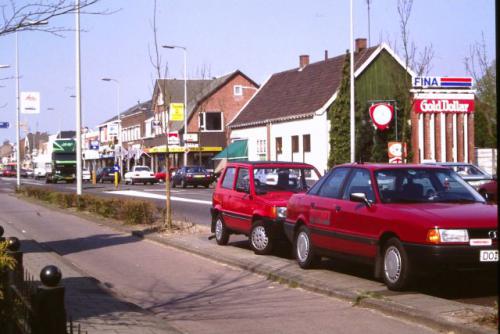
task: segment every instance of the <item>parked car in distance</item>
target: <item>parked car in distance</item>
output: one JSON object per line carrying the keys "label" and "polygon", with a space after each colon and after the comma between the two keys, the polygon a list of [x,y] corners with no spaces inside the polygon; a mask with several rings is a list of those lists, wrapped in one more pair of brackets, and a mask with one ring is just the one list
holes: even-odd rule
{"label": "parked car in distance", "polygon": [[141,183],[146,184],[148,183],[153,184],[157,182],[157,179],[156,179],[154,174],[150,169],[148,166],[144,166],[138,165],[139,166],[134,166],[131,170],[124,175],[125,184],[131,184],[133,185],[137,183]]}
{"label": "parked car in distance", "polygon": [[4,166],[2,176],[7,177],[15,177],[17,174],[17,167],[16,163],[9,163]]}
{"label": "parked car in distance", "polygon": [[[281,239],[286,241],[283,231],[283,224],[286,214],[286,205],[288,200],[294,193],[303,192],[320,177],[319,173],[311,164],[288,162],[273,162],[258,161],[254,162],[231,162],[227,164],[218,180],[212,199],[211,215],[212,219],[211,229],[215,236],[216,242],[220,245],[226,245],[231,234],[243,234],[249,237],[251,247],[256,254],[268,254],[272,252],[276,240]],[[278,175],[278,179],[276,184],[261,183],[256,175],[262,174],[262,170],[267,170]]]}
{"label": "parked car in distance", "polygon": [[461,177],[477,190],[484,184],[490,182],[494,177],[479,167],[473,164],[466,163],[452,162],[437,162],[435,163],[428,163],[430,164],[434,164],[446,167],[451,169],[458,173]]}
{"label": "parked car in distance", "polygon": [[[109,182],[114,183],[115,181],[115,171],[113,167],[102,167],[97,169],[96,174],[96,182],[100,183]],[[119,172],[118,175],[118,182],[121,182],[121,176]]]}
{"label": "parked car in distance", "polygon": [[188,185],[196,188],[199,185],[203,186],[207,189],[214,180],[214,175],[208,171],[205,167],[201,166],[184,166],[177,170],[175,174],[172,178],[172,187],[180,186],[185,189]]}
{"label": "parked car in distance", "polygon": [[487,201],[493,203],[497,203],[498,201],[498,187],[497,183],[496,176],[493,176],[493,180],[483,184],[479,187],[478,191],[483,197],[487,199]]}
{"label": "parked car in distance", "polygon": [[[162,170],[156,173],[155,172],[155,177],[158,182],[164,182],[166,181],[166,177],[165,168],[162,169]],[[170,167],[170,179],[172,179],[172,176],[176,174],[175,173],[177,169],[177,167]]]}
{"label": "parked car in distance", "polygon": [[485,200],[454,171],[446,167],[425,165],[349,164],[335,167],[320,180],[306,193],[293,195],[288,202],[286,221],[284,225],[287,238],[294,243],[294,250],[298,264],[303,268],[310,268],[323,256],[342,256],[374,265],[375,277],[382,279],[390,290],[405,290],[418,273],[450,269],[466,269],[495,270],[498,260],[497,238],[498,222],[497,205],[486,205]]}
{"label": "parked car in distance", "polygon": [[22,168],[20,170],[20,176],[24,178],[28,177],[29,173],[28,174],[28,169]]}
{"label": "parked car in distance", "polygon": [[86,168],[85,168],[83,169],[82,170],[82,181],[85,182],[90,182],[91,180],[91,175],[90,171]]}

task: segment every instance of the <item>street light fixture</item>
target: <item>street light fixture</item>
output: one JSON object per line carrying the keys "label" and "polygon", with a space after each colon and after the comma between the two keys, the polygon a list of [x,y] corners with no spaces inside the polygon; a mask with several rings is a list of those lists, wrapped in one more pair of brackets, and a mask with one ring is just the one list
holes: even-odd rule
{"label": "street light fixture", "polygon": [[[21,184],[20,174],[21,170],[20,165],[20,86],[19,63],[19,55],[18,34],[17,30],[15,34],[16,56],[16,161],[17,165],[16,172],[16,181],[17,189],[19,189]],[[32,25],[47,25],[49,21],[28,21],[25,23]]]}
{"label": "street light fixture", "polygon": [[[184,53],[184,136],[183,141],[184,147],[186,150],[185,140],[187,133],[187,70],[186,72],[187,64],[186,60],[187,58],[187,48],[182,46],[172,45],[164,45],[161,47],[169,49],[182,49]],[[185,167],[187,164],[187,152],[188,151],[184,150],[184,154],[183,161]]]}
{"label": "street light fixture", "polygon": [[118,144],[120,151],[119,163],[120,171],[120,175],[123,175],[123,164],[121,155],[122,149],[121,126],[121,122],[120,101],[120,84],[118,80],[111,78],[102,78],[101,81],[111,82],[115,83],[117,88],[117,112],[118,118],[117,123],[118,121]]}

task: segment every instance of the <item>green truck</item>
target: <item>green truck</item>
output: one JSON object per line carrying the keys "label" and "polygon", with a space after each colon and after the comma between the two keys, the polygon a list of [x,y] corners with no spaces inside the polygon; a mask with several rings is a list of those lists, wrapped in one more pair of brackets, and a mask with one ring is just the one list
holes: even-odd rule
{"label": "green truck", "polygon": [[53,143],[51,157],[51,168],[46,173],[46,183],[56,183],[60,181],[65,181],[68,183],[73,183],[76,179],[76,141],[73,139],[56,139]]}

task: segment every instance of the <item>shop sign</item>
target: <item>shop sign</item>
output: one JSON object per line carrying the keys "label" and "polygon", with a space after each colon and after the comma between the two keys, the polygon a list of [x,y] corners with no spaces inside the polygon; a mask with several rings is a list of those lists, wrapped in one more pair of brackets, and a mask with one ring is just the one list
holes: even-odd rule
{"label": "shop sign", "polygon": [[169,120],[172,121],[183,121],[184,119],[184,104],[182,103],[170,103],[169,114]]}
{"label": "shop sign", "polygon": [[470,77],[450,77],[428,76],[418,76],[413,78],[413,87],[430,88],[471,88],[474,80]]}
{"label": "shop sign", "polygon": [[394,113],[394,109],[392,105],[387,103],[378,103],[370,106],[369,111],[370,116],[374,124],[378,130],[385,130],[389,128],[389,125],[393,118]]}
{"label": "shop sign", "polygon": [[20,95],[20,103],[21,107],[20,107],[22,115],[23,114],[39,114],[40,112],[40,93],[38,92],[21,92]]}
{"label": "shop sign", "polygon": [[186,133],[188,134],[184,134],[184,141],[187,143],[197,143],[198,141],[198,134],[196,133]]}
{"label": "shop sign", "polygon": [[168,133],[168,145],[178,145],[180,144],[179,133],[176,131],[172,131]]}
{"label": "shop sign", "polygon": [[470,113],[474,112],[474,99],[414,99],[414,111],[418,113]]}
{"label": "shop sign", "polygon": [[92,150],[99,150],[99,141],[97,140],[91,140],[89,143],[89,149]]}

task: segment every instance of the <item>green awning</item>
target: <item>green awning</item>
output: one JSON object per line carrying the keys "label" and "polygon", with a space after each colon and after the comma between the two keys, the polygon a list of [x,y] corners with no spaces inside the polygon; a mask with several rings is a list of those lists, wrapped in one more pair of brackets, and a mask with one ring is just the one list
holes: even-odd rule
{"label": "green awning", "polygon": [[223,159],[232,160],[248,160],[247,140],[236,140],[219,153],[212,158],[214,160],[219,160]]}

